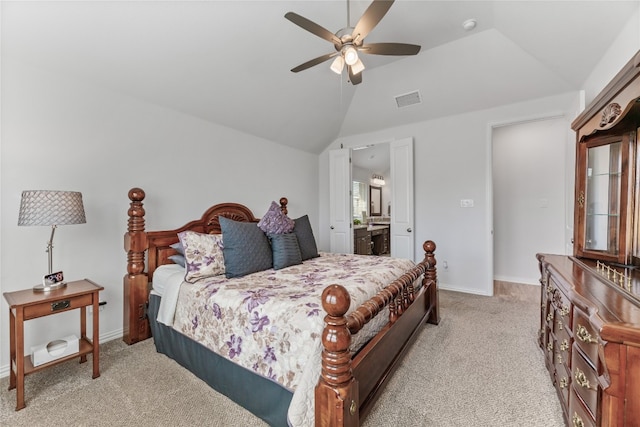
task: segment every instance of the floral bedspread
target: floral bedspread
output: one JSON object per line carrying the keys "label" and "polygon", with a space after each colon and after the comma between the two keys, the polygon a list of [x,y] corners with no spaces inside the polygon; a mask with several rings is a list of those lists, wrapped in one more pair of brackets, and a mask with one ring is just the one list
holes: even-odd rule
{"label": "floral bedspread", "polygon": [[[309,410],[309,392],[313,402],[313,388],[316,384],[320,368],[321,338],[325,313],[321,305],[321,293],[329,284],[340,284],[347,289],[351,297],[350,311],[367,300],[414,265],[413,261],[393,258],[322,253],[320,257],[305,261],[303,264],[278,270],[271,269],[240,278],[226,279],[223,275],[201,280],[195,284],[183,283],[180,288],[173,327],[185,335],[232,361],[276,382],[295,393],[289,414],[291,425],[305,425],[313,420],[313,407]],[[374,335],[388,321],[388,315],[382,313],[362,331],[352,338],[352,348],[358,348]],[[294,402],[299,402],[303,407],[296,409]],[[302,390],[296,391],[302,383]]]}

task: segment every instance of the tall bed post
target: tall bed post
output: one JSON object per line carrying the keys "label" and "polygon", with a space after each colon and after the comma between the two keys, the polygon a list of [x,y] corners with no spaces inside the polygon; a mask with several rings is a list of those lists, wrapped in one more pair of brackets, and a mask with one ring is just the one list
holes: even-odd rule
{"label": "tall bed post", "polygon": [[145,252],[148,247],[147,236],[145,230],[145,212],[142,201],[145,197],[145,192],[139,188],[134,188],[129,191],[128,196],[131,202],[128,212],[128,227],[124,237],[124,248],[127,253],[127,273],[123,278],[124,298],[123,339],[129,345],[146,339],[151,336],[148,320],[146,314],[149,290],[149,283],[148,276],[145,270]]}
{"label": "tall bed post", "polygon": [[436,266],[437,262],[435,257],[436,243],[428,239],[423,245],[423,249],[425,252],[425,257],[424,261],[428,264],[423,279],[423,286],[433,282],[436,286],[428,286],[429,297],[429,301],[432,307],[427,322],[433,324],[439,324],[440,319],[439,312],[439,298],[437,282],[437,270]]}
{"label": "tall bed post", "polygon": [[358,387],[351,368],[351,355],[349,349],[351,337],[347,324],[346,313],[350,306],[350,296],[344,287],[337,285],[330,285],[322,292],[322,306],[326,313],[325,319],[325,326],[322,336],[322,369],[320,378],[315,391],[315,426],[320,427],[330,427],[334,426],[354,427],[359,426],[359,410]]}

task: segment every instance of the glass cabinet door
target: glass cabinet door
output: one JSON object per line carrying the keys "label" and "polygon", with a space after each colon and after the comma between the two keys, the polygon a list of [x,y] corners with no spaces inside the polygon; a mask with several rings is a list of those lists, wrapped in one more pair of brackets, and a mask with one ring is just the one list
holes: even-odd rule
{"label": "glass cabinet door", "polygon": [[586,208],[585,229],[585,241],[584,246],[586,250],[601,251],[617,255],[620,241],[620,217],[621,173],[621,142],[587,148],[587,166],[585,200]]}
{"label": "glass cabinet door", "polygon": [[580,143],[578,148],[577,179],[576,227],[575,246],[577,256],[625,264],[635,263],[638,259],[638,208],[634,202],[637,198],[638,184],[634,183],[638,179],[637,168],[638,159],[636,153],[635,132],[626,132],[621,134],[595,137]]}

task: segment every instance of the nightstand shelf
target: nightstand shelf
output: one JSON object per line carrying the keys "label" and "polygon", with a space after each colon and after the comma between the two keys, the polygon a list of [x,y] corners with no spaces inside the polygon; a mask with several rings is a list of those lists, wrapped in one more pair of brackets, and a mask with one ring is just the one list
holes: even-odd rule
{"label": "nightstand shelf", "polygon": [[85,357],[93,352],[93,345],[92,341],[85,337],[79,340],[79,351],[75,353],[69,355],[43,364],[36,367],[33,366],[30,355],[24,356],[24,376],[37,372],[65,361],[84,356]]}

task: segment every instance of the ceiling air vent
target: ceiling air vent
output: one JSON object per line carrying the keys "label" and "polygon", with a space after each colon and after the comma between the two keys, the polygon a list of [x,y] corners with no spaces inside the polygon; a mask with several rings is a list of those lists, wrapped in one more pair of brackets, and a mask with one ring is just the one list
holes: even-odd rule
{"label": "ceiling air vent", "polygon": [[416,104],[421,104],[421,97],[419,91],[415,91],[406,94],[395,96],[396,103],[398,108],[401,108]]}

